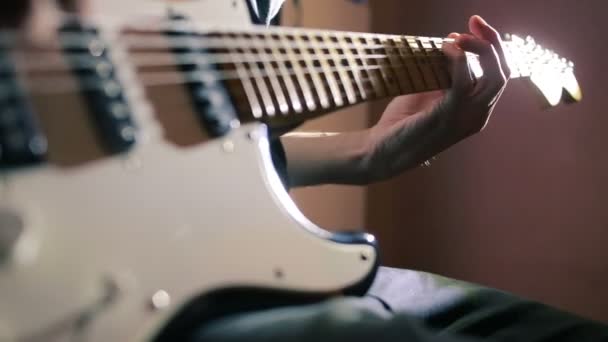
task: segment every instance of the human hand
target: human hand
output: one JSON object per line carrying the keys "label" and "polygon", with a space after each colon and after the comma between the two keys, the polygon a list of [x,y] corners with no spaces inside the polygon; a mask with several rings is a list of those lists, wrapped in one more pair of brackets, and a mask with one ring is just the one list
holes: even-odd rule
{"label": "human hand", "polygon": [[[369,130],[367,137],[367,156],[365,162],[370,182],[389,178],[426,161],[442,151],[471,135],[481,131],[486,125],[494,108],[508,81],[510,73],[505,57],[499,33],[478,16],[472,16],[469,21],[470,34],[451,33],[448,38],[454,38],[454,43],[445,43],[442,50],[452,63],[452,87],[447,92],[439,91],[401,96],[394,99],[387,107],[378,123]],[[484,75],[476,81],[471,76],[465,52],[477,53]]]}

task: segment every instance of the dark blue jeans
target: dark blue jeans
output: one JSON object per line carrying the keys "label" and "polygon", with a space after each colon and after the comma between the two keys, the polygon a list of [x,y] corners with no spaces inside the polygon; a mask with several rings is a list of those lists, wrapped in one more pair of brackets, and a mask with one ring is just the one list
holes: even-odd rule
{"label": "dark blue jeans", "polygon": [[199,332],[196,341],[402,341],[414,342],[441,341],[571,341],[575,342],[594,341],[608,341],[608,326],[578,317],[535,302],[524,300],[509,294],[422,272],[384,268],[379,269],[378,275],[367,296],[360,298],[348,297],[334,299],[311,305],[287,307],[231,316],[211,323]]}

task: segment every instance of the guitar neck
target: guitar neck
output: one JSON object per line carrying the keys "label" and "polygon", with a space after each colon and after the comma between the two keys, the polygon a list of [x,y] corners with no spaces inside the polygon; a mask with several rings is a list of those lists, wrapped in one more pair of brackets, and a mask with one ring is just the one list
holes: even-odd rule
{"label": "guitar neck", "polygon": [[[216,31],[206,36],[218,43],[205,51],[221,64],[221,69],[238,75],[226,84],[243,121],[260,120],[272,123],[290,123],[302,121],[340,108],[366,101],[401,95],[449,88],[451,84],[449,61],[442,51],[443,38],[438,38],[295,29],[266,29],[255,31]],[[476,75],[480,70],[476,56],[470,55],[470,64]]]}

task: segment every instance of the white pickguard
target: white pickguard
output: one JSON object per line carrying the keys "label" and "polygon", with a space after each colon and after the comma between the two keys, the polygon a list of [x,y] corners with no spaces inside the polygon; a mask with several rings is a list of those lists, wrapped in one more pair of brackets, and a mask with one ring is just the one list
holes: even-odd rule
{"label": "white pickguard", "polygon": [[97,0],[94,4],[93,13],[102,19],[113,18],[125,19],[134,18],[145,16],[157,16],[165,14],[169,9],[173,9],[185,14],[194,21],[205,23],[205,25],[223,25],[250,26],[250,18],[247,7],[246,0],[141,0]]}
{"label": "white pickguard", "polygon": [[[151,133],[125,156],[105,159],[82,167],[65,169],[52,166],[44,166],[3,174],[0,183],[0,208],[18,213],[24,220],[25,232],[10,258],[0,265],[0,341],[63,341],[76,336],[88,341],[144,341],[155,335],[180,307],[196,296],[216,289],[234,286],[251,286],[323,293],[332,293],[358,282],[373,270],[378,255],[372,246],[338,244],[328,240],[330,233],[315,226],[300,213],[283,188],[271,162],[264,125],[251,124],[236,129],[226,137],[190,148],[177,148],[162,139],[153,117],[141,111],[136,113],[139,127]],[[232,20],[248,20],[244,3],[224,0],[201,0],[197,2],[175,2],[202,20],[219,19],[221,13],[236,13]],[[128,16],[134,8],[161,11],[166,5],[156,1],[103,1],[106,13],[121,13]],[[91,313],[89,322],[76,335],[73,322],[87,312]],[[112,292],[105,305],[98,304]]]}

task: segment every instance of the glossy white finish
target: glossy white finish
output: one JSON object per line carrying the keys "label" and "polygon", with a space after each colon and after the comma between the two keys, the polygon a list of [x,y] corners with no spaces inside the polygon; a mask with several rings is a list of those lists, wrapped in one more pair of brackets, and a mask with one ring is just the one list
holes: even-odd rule
{"label": "glossy white finish", "polygon": [[[154,332],[180,306],[196,295],[215,289],[230,286],[247,285],[329,293],[355,283],[371,271],[376,257],[373,247],[337,244],[324,239],[330,234],[307,221],[283,189],[271,163],[264,125],[253,124],[237,129],[228,137],[189,149],[177,149],[161,141],[153,141],[138,148],[126,158],[101,161],[78,169],[39,168],[10,175],[5,179],[7,190],[2,192],[1,203],[21,209],[27,222],[26,228],[39,242],[37,257],[27,264],[11,264],[0,269],[0,321],[17,336],[23,337],[44,332],[52,326],[91,309],[103,296],[108,280],[119,288],[116,298],[106,309],[100,310],[90,325],[91,341],[121,341],[143,338]],[[170,305],[159,311],[150,310],[149,302],[159,289],[170,295]],[[229,140],[235,149],[227,153],[224,146]],[[278,269],[284,274],[279,278],[274,274]]]}
{"label": "glossy white finish", "polygon": [[119,21],[128,22],[135,19],[152,16],[163,16],[171,9],[188,16],[191,20],[209,25],[223,25],[246,26],[250,26],[250,18],[245,0],[93,0],[93,15],[97,17],[102,21],[110,19]]}
{"label": "glossy white finish", "polygon": [[[0,208],[14,208],[23,216],[26,231],[19,243],[25,245],[27,258],[20,258],[16,254],[0,267],[0,341],[63,341],[75,336],[87,341],[137,341],[149,339],[191,298],[215,289],[233,286],[252,286],[332,293],[358,282],[372,271],[377,257],[374,247],[363,245],[342,245],[327,240],[330,234],[307,220],[299,211],[283,188],[271,162],[264,124],[251,124],[240,127],[224,138],[187,148],[177,148],[162,138],[162,130],[136,90],[129,97],[136,110],[136,121],[143,134],[137,146],[125,156],[108,158],[76,168],[38,167],[0,175]],[[201,20],[214,20],[233,23],[247,19],[243,2],[234,7],[233,1],[223,0],[175,1],[175,6],[194,13]],[[99,0],[104,3],[100,13],[125,16],[162,12],[167,5],[155,0]],[[90,319],[78,329],[76,324],[86,313]]]}

